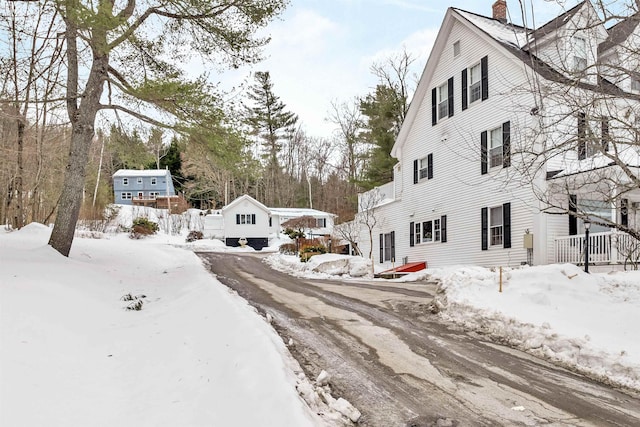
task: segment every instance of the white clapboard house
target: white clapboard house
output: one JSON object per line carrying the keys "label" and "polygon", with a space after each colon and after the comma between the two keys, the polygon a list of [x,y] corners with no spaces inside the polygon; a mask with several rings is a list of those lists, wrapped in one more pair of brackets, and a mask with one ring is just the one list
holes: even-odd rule
{"label": "white clapboard house", "polygon": [[284,229],[287,221],[302,217],[314,218],[315,226],[304,230],[307,238],[327,237],[331,236],[336,215],[318,210],[306,208],[269,208],[247,194],[239,197],[221,209],[205,216],[203,235],[208,238],[217,238],[223,240],[227,246],[236,247],[245,244],[259,250],[270,245],[272,239],[277,238]]}
{"label": "white clapboard house", "polygon": [[[635,228],[640,191],[631,187],[621,188],[620,182],[605,185],[606,173],[617,174],[607,153],[625,151],[629,167],[640,166],[637,146],[622,143],[630,136],[614,129],[614,124],[626,119],[639,121],[640,74],[628,75],[617,73],[616,63],[634,61],[638,68],[639,25],[637,13],[606,29],[588,0],[535,29],[509,24],[506,1],[497,0],[489,17],[449,7],[391,154],[397,159],[393,181],[359,196],[359,223],[366,223],[366,216],[375,215],[372,249],[369,244],[369,227],[363,226],[359,236],[359,246],[366,257],[371,248],[376,262],[387,266],[426,261],[429,267],[465,264],[488,266],[509,266],[583,261],[584,222],[571,212],[589,212],[596,218],[612,219],[621,224]],[[616,229],[594,224],[591,228],[592,263],[615,263],[620,261],[619,247],[630,237]],[[602,137],[603,150],[593,150],[586,141],[593,131]],[[589,171],[605,171],[597,181],[588,184]],[[635,47],[635,57],[627,58],[628,47]],[[530,152],[545,152],[545,156],[533,157]],[[602,197],[605,186],[609,197]]]}

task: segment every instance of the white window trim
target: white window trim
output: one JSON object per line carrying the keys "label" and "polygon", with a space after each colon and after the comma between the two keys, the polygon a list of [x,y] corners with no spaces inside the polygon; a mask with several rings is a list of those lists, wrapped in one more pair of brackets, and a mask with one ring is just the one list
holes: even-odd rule
{"label": "white window trim", "polygon": [[388,232],[390,233],[383,233],[383,246],[382,250],[383,256],[383,262],[394,261],[393,256],[393,250],[391,242],[392,238],[392,232]]}
{"label": "white window trim", "polygon": [[142,184],[143,182],[143,178],[139,177],[137,179],[137,184]]}
{"label": "white window trim", "polygon": [[[414,245],[426,244],[441,243],[441,218],[436,218],[434,219],[430,219],[414,223]],[[430,240],[425,240],[426,238],[424,234],[427,226],[430,222],[431,235]]]}
{"label": "white window trim", "polygon": [[585,38],[581,37],[573,37],[572,41],[573,61],[573,72],[582,72],[587,68],[588,62],[587,42]]}
{"label": "white window trim", "polygon": [[128,192],[122,192],[121,195],[121,200],[132,200],[132,193]]}
{"label": "white window trim", "polygon": [[242,214],[241,212],[240,217],[240,224],[238,225],[253,225],[251,220],[252,218],[252,214]]}
{"label": "white window trim", "polygon": [[[469,105],[482,100],[482,71],[480,62],[479,62],[468,68],[468,95]],[[473,69],[477,69],[478,73],[476,82],[473,78],[474,76]],[[474,99],[474,89],[477,94],[477,98]]]}
{"label": "white window trim", "polygon": [[453,54],[454,58],[456,58],[460,56],[461,50],[461,45],[460,40],[458,40],[453,43]]}
{"label": "white window trim", "polygon": [[157,178],[151,178],[151,185],[157,185]]}
{"label": "white window trim", "polygon": [[[488,212],[488,220],[489,226],[488,231],[489,235],[488,238],[490,247],[503,247],[504,241],[504,228],[503,205],[489,207]],[[493,224],[492,218],[492,212],[494,209],[498,209],[500,213],[501,221],[499,225]],[[494,244],[492,229],[500,229],[500,241],[495,243]]]}
{"label": "white window trim", "polygon": [[[495,168],[502,167],[504,162],[503,153],[503,137],[502,126],[488,130],[488,146],[489,168]],[[499,151],[499,162],[497,161],[494,165],[494,158],[497,160],[498,156],[491,153],[494,151]],[[497,143],[499,144],[494,145],[494,135],[497,135]]]}
{"label": "white window trim", "polygon": [[[448,82],[445,83],[437,87],[437,103],[438,121],[445,119],[449,117],[448,102],[449,95],[448,90]],[[443,92],[444,94],[444,100],[443,97]],[[441,113],[444,111],[444,114]]]}
{"label": "white window trim", "polygon": [[418,160],[418,176],[419,180],[424,180],[428,179],[428,156],[426,156]]}
{"label": "white window trim", "polygon": [[122,185],[124,186],[128,186],[129,184],[129,179],[127,178],[122,178]]}

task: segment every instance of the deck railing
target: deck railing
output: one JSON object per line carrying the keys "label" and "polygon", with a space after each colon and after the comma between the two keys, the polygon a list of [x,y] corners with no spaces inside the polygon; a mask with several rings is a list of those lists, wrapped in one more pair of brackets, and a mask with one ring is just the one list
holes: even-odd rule
{"label": "deck railing", "polygon": [[[637,265],[640,258],[640,241],[625,233],[611,231],[611,232],[589,233],[589,262],[593,264],[624,264],[628,263]],[[556,262],[563,263],[584,264],[585,244],[585,234],[560,237],[555,239],[555,248]]]}

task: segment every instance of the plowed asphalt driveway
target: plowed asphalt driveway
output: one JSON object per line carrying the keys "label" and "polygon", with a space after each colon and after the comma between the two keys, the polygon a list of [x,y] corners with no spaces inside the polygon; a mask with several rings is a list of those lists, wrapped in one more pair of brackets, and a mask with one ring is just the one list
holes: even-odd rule
{"label": "plowed asphalt driveway", "polygon": [[290,349],[310,378],[315,378],[323,368],[329,373],[335,397],[344,397],[362,412],[359,426],[493,426],[497,425],[610,426],[640,426],[640,399],[638,395],[617,390],[507,347],[490,342],[478,334],[463,331],[442,321],[426,309],[437,287],[432,283],[390,283],[367,281],[339,281],[302,279],[275,271],[265,264],[262,254],[198,253],[220,281],[246,299],[262,313],[271,315],[274,325]]}

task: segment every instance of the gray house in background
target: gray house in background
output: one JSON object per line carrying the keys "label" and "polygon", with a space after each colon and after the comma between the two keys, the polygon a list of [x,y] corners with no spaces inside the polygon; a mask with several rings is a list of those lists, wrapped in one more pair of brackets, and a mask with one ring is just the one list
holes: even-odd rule
{"label": "gray house in background", "polygon": [[148,170],[139,170],[121,169],[113,174],[114,202],[116,204],[130,205],[143,203],[133,203],[136,202],[153,201],[158,197],[175,196],[175,191],[170,171],[162,169]]}

